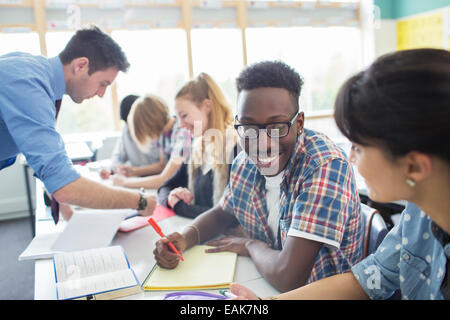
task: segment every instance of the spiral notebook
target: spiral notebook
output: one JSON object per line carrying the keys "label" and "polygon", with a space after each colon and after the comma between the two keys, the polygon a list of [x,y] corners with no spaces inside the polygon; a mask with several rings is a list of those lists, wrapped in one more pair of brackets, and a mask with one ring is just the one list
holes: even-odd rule
{"label": "spiral notebook", "polygon": [[233,281],[237,259],[237,254],[232,252],[205,253],[205,250],[212,247],[203,245],[198,245],[188,250],[183,253],[184,262],[180,261],[177,267],[173,269],[165,269],[155,265],[145,280],[142,286],[143,290],[148,291],[162,291],[167,290],[171,291],[184,290],[219,289],[224,288],[228,288]]}

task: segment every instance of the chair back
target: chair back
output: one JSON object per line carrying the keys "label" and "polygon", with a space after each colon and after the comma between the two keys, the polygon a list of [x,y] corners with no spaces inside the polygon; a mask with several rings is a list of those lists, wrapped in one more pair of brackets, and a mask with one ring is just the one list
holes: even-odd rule
{"label": "chair back", "polygon": [[361,208],[365,223],[364,246],[364,257],[366,257],[372,253],[374,253],[388,232],[388,229],[380,213],[375,209],[368,206],[364,204],[361,204]]}

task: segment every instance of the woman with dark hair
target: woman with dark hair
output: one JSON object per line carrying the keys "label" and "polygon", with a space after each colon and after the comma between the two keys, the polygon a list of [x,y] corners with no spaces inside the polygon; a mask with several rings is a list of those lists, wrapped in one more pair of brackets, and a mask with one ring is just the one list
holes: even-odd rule
{"label": "woman with dark hair", "polygon": [[[388,299],[399,288],[403,299],[449,299],[448,281],[450,249],[449,237],[450,225],[450,129],[448,122],[450,118],[450,53],[444,50],[432,49],[419,49],[398,52],[382,56],[367,69],[350,78],[342,87],[337,97],[335,107],[335,119],[339,128],[353,144],[350,158],[357,165],[369,188],[369,197],[375,201],[386,202],[402,199],[408,201],[399,223],[392,229],[378,248],[376,252],[352,267],[352,271],[320,280],[309,285],[275,297],[281,299]],[[242,299],[257,299],[256,295],[246,288],[238,284],[232,284],[231,291]]]}

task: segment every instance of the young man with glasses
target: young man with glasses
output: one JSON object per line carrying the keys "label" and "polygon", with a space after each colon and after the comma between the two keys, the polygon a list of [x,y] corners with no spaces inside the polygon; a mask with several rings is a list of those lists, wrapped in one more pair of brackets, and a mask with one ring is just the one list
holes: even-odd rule
{"label": "young man with glasses", "polygon": [[157,261],[162,267],[173,268],[178,264],[178,258],[166,247],[169,240],[182,250],[217,236],[225,231],[228,226],[239,223],[248,237],[231,236],[205,243],[216,247],[208,252],[232,251],[245,256],[250,256],[261,274],[277,289],[284,292],[328,276],[349,271],[362,257],[363,234],[363,222],[360,210],[360,203],[351,166],[339,148],[324,135],[304,128],[304,114],[300,112],[298,103],[302,82],[301,78],[292,68],[281,62],[261,62],[246,68],[237,79],[238,101],[235,126],[240,138],[240,143],[244,150],[233,161],[230,176],[230,182],[219,205],[196,218],[181,234],[175,233],[159,241],[154,252]]}

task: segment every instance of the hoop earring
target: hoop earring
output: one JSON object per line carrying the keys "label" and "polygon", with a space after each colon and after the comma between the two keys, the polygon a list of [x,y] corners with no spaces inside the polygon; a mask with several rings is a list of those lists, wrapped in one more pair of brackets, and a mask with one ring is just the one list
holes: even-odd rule
{"label": "hoop earring", "polygon": [[410,178],[406,178],[405,181],[408,186],[412,187],[412,188],[416,186],[416,182]]}

